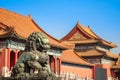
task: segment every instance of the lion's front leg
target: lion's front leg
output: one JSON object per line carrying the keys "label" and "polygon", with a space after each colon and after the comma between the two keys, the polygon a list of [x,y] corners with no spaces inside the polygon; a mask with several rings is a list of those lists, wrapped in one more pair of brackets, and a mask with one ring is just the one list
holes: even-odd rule
{"label": "lion's front leg", "polygon": [[40,62],[34,61],[28,61],[28,65],[34,70],[38,70],[38,73],[41,69],[42,71],[42,66],[38,63]]}

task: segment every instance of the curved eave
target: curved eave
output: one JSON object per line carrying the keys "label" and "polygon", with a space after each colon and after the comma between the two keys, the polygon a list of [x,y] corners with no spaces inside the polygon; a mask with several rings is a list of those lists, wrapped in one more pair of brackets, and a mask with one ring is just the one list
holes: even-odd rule
{"label": "curved eave", "polygon": [[24,40],[28,40],[26,38],[20,35],[15,31],[10,31],[4,34],[2,34],[1,33],[0,38],[6,37],[8,35],[14,34],[19,38]]}
{"label": "curved eave", "polygon": [[118,59],[119,55],[111,53],[109,51],[105,53],[107,54],[106,55],[111,58]]}
{"label": "curved eave", "polygon": [[58,43],[56,44],[52,43],[52,41],[50,41],[50,45],[56,47],[64,49],[67,49],[68,47],[64,45],[62,45],[60,41],[51,36],[38,26],[33,19],[31,19],[32,21],[41,31],[42,32],[47,35],[50,40],[50,38],[56,41]]}
{"label": "curved eave", "polygon": [[97,38],[92,35],[88,33],[89,32],[85,30],[87,29],[83,28],[83,26],[79,25],[79,27],[77,28],[81,29],[82,32],[88,36],[93,39],[95,39]]}
{"label": "curved eave", "polygon": [[116,48],[117,46],[118,45],[111,43],[113,42],[108,42],[104,40],[101,40],[103,44],[104,44],[112,48]]}
{"label": "curved eave", "polygon": [[93,67],[95,65],[91,64],[87,64],[74,62],[70,61],[72,62],[66,60],[62,60],[62,62],[67,62],[68,63],[81,65],[86,66]]}
{"label": "curved eave", "polygon": [[118,46],[117,45],[112,43],[113,42],[109,42],[103,39],[93,32],[90,28],[89,26],[90,31],[95,35],[99,38],[97,39],[101,39],[103,42],[104,43],[105,41],[106,45],[107,45],[114,48]]}
{"label": "curved eave", "polygon": [[60,41],[64,41],[68,39],[66,38],[68,38],[72,35],[70,35],[77,26],[75,25],[73,28],[67,35],[60,39]]}
{"label": "curved eave", "polygon": [[[11,26],[15,27],[15,32],[16,30],[17,35],[21,36],[26,39],[28,38],[28,37],[31,33],[36,31],[37,32],[41,32],[45,33],[50,41],[51,46],[52,45],[56,45],[61,47],[59,48],[67,48],[63,46],[65,45],[61,45],[60,42],[61,41],[59,41],[48,34],[38,26],[32,18],[30,15],[29,17],[19,14],[18,14],[14,12],[0,8],[0,22],[4,23],[6,26]],[[4,33],[3,35],[5,35]]]}
{"label": "curved eave", "polygon": [[[79,23],[77,23],[74,27],[66,36],[61,39],[60,40],[60,41],[64,41],[68,39],[71,35],[74,30],[78,28],[79,30],[80,31],[85,34],[88,38],[95,38],[95,37],[89,34],[86,30],[84,26],[83,26]],[[90,33],[90,30],[89,31]]]}
{"label": "curved eave", "polygon": [[116,59],[120,56],[118,54],[114,54],[109,51],[105,51],[101,50],[96,47],[96,50],[102,52],[102,54],[108,56],[110,58]]}
{"label": "curved eave", "polygon": [[88,28],[91,32],[97,39],[101,39],[98,35],[93,32],[95,31],[92,31],[92,30],[89,25]]}
{"label": "curved eave", "polygon": [[91,28],[89,27],[88,27],[91,32],[96,36],[98,40],[102,40],[103,44],[107,45],[114,48],[118,46],[117,45],[107,41],[103,39],[93,32]]}
{"label": "curved eave", "polygon": [[[79,25],[80,27],[78,28],[82,29],[83,32],[87,34],[89,35],[87,36],[90,36],[97,40],[103,41],[102,42],[102,43],[108,46],[113,48],[117,47],[117,45],[107,41],[103,39],[94,33],[89,26],[85,28],[84,26]],[[87,29],[88,29],[88,30],[87,31]]]}
{"label": "curved eave", "polygon": [[33,19],[31,19],[34,24],[45,34],[49,37],[58,42],[61,42],[55,38],[51,36],[38,26]]}

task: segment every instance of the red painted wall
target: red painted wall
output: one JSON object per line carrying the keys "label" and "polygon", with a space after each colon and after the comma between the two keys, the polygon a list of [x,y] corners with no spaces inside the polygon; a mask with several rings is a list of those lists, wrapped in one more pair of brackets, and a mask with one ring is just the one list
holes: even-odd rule
{"label": "red painted wall", "polygon": [[2,75],[2,69],[3,67],[7,67],[7,50],[6,49],[2,49],[0,52],[0,75]]}

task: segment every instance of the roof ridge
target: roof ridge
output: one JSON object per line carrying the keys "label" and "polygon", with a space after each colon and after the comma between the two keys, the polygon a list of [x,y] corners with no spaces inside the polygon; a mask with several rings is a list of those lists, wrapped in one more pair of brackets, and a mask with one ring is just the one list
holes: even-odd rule
{"label": "roof ridge", "polygon": [[37,23],[34,23],[36,22],[32,19],[30,20],[40,29],[48,36],[57,41],[60,42],[59,40],[51,36],[47,33],[41,28],[39,27]]}
{"label": "roof ridge", "polygon": [[[75,28],[79,28],[78,25],[81,26],[84,26],[82,25],[81,25],[79,21],[77,21],[77,22],[73,28],[72,28],[70,32],[69,30],[69,33],[67,35],[60,39],[60,41],[64,40],[68,35],[69,37],[69,35]],[[84,29],[83,28],[83,30],[84,30]],[[82,30],[82,32],[83,32],[83,31]]]}
{"label": "roof ridge", "polygon": [[110,42],[102,38],[93,32],[91,28],[89,27],[91,26],[88,26],[89,30],[96,36],[97,36],[99,40],[107,42],[108,44],[112,44],[112,42]]}
{"label": "roof ridge", "polygon": [[101,39],[102,39],[102,38],[98,36],[98,35],[94,33],[92,29],[91,29],[89,25],[88,24],[88,29],[96,36]]}
{"label": "roof ridge", "polygon": [[[8,27],[8,26],[1,22],[0,23],[0,24],[4,26],[4,27]],[[1,26],[0,26],[1,28],[3,27]]]}
{"label": "roof ridge", "polygon": [[60,39],[60,41],[64,41],[64,40],[68,35],[69,37],[69,35],[77,26],[76,27],[77,23],[71,30],[71,31],[68,32],[67,35]]}
{"label": "roof ridge", "polygon": [[8,12],[12,14],[18,15],[25,18],[30,19],[29,16],[25,16],[16,12],[11,11],[3,8],[0,8],[0,10],[2,10]]}
{"label": "roof ridge", "polygon": [[82,33],[84,31],[86,34],[92,37],[95,37],[93,36],[83,29],[83,27],[89,29],[89,28],[80,24],[78,24],[78,28],[79,28],[83,30]]}
{"label": "roof ridge", "polygon": [[[31,17],[31,21],[35,24],[38,29],[39,29],[49,37],[58,42],[59,44],[60,42],[61,48],[63,48],[61,47],[68,48],[66,45],[62,44],[60,40],[57,39],[50,35],[41,28]],[[60,46],[59,45],[59,47],[60,47]]]}
{"label": "roof ridge", "polygon": [[[27,16],[25,16],[21,14],[14,12],[13,12],[9,10],[3,9],[5,8],[0,8],[0,9],[11,13],[17,15],[19,15],[26,18],[31,19],[32,22],[40,29],[46,34],[50,37],[59,42],[61,42],[59,40],[51,36],[38,26],[38,23],[37,25],[33,19],[32,19],[31,15]],[[3,23],[2,22],[2,24],[3,24]]]}
{"label": "roof ridge", "polygon": [[110,42],[104,39],[101,40],[104,41],[110,44],[112,44],[112,42]]}
{"label": "roof ridge", "polygon": [[30,16],[25,16],[21,14],[19,14],[15,12],[10,11],[2,8],[0,8],[0,22],[1,22],[8,26],[12,26],[15,27],[15,30],[18,35],[19,33],[19,35],[24,37],[27,38],[29,34],[33,32],[34,31],[39,31],[45,33],[48,37],[49,39],[50,37],[51,42],[50,40],[50,44],[52,44],[52,46],[56,46],[62,48],[64,48],[64,45],[63,44],[61,45],[60,41],[55,38],[54,38],[39,27],[39,25],[37,25],[37,24],[32,18],[32,16],[28,15]]}

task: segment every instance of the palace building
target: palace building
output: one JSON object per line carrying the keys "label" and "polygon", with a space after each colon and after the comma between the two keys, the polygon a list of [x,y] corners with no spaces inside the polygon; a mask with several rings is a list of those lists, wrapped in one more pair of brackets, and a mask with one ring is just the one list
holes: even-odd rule
{"label": "palace building", "polygon": [[49,58],[51,70],[58,75],[60,74],[60,70],[61,62],[60,58],[62,51],[62,50],[66,49],[66,46],[62,45],[59,40],[58,40],[54,38],[48,34],[38,26],[32,18],[31,16],[24,16],[20,14],[15,13],[4,9],[0,8],[0,60],[1,58],[0,65],[0,75],[5,75],[1,73],[3,69],[3,72],[8,71],[6,72],[10,71],[15,64],[17,60],[22,53],[25,48],[25,44],[28,36],[33,32],[38,31],[38,32],[42,32],[47,35],[48,39],[49,39],[51,48],[49,49],[47,53],[49,54],[50,60]]}
{"label": "palace building", "polygon": [[111,80],[116,79],[120,80],[120,55],[111,53],[110,49],[117,47],[117,45],[107,41],[103,39],[96,34],[91,30],[89,26],[87,27],[86,27],[82,25],[78,22],[70,32],[64,37],[60,40],[58,40],[53,37],[43,30],[42,30],[40,26],[38,26],[34,20],[33,20],[31,15],[27,16],[24,16],[11,11],[0,8],[0,60],[1,58],[0,65],[0,76],[9,76],[10,71],[15,64],[17,60],[23,52],[25,48],[25,44],[28,36],[33,32],[37,31],[38,32],[43,32],[48,38],[50,42],[51,47],[47,52],[49,56],[49,62],[51,70],[52,71],[63,80]]}
{"label": "palace building", "polygon": [[[107,41],[103,39],[97,35],[91,30],[89,26],[87,27],[86,27],[82,25],[78,22],[75,26],[66,36],[61,39],[61,43],[65,43],[64,44],[72,47],[69,48],[73,50],[72,51],[66,50],[62,54],[61,61],[62,59],[62,71],[66,71],[64,72],[69,73],[71,71],[75,74],[79,72],[81,72],[81,74],[80,76],[82,77],[86,77],[84,76],[82,76],[82,74],[85,74],[89,77],[91,78],[91,76],[89,73],[92,71],[80,71],[79,71],[81,68],[81,66],[79,66],[85,62],[80,62],[83,60],[87,60],[86,61],[94,65],[94,67],[92,67],[92,70],[93,74],[92,79],[97,80],[112,80],[109,78],[119,78],[120,76],[120,68],[119,55],[111,53],[110,50],[111,49],[117,47],[117,45]],[[79,61],[76,57],[79,55],[79,59],[82,58],[82,60],[80,60]],[[76,61],[76,60],[80,63],[74,63],[73,60]],[[75,54],[76,56],[75,59],[73,59],[73,57]],[[80,69],[76,72],[76,70],[78,68]],[[71,67],[72,67],[70,71],[69,68]],[[78,65],[76,66],[71,66],[73,65]],[[85,66],[87,64],[84,64],[84,65]],[[66,56],[65,54],[66,52]],[[71,56],[71,60],[70,58]],[[64,68],[65,67],[67,68]]]}

